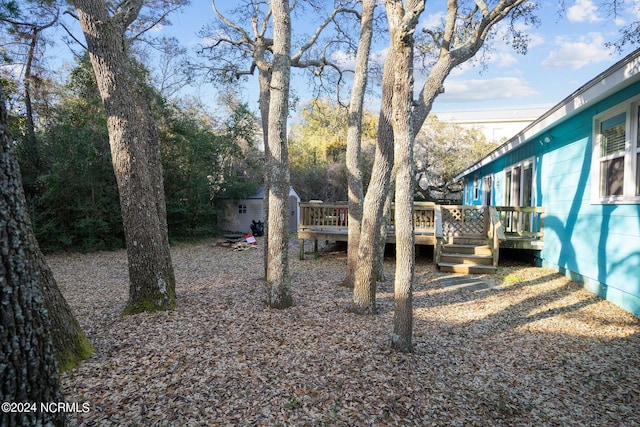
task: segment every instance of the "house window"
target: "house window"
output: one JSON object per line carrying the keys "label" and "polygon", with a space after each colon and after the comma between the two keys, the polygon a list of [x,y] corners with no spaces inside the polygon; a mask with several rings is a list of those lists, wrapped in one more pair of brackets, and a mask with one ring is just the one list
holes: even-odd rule
{"label": "house window", "polygon": [[480,183],[480,178],[477,178],[475,179],[474,180],[473,195],[473,199],[477,201],[479,199]]}
{"label": "house window", "polygon": [[594,177],[592,189],[592,202],[597,203],[640,203],[640,98],[636,97],[631,102],[620,105],[594,118],[594,143],[592,172]]}
{"label": "house window", "polygon": [[492,199],[492,175],[488,175],[483,178],[483,192],[482,190],[483,205],[487,206],[491,205]]}
{"label": "house window", "polygon": [[238,213],[241,214],[246,214],[247,212],[247,206],[243,204],[239,204],[238,207]]}
{"label": "house window", "polygon": [[533,185],[533,178],[534,174],[533,167],[533,159],[527,159],[521,163],[513,165],[505,170],[505,186],[504,190],[505,198],[505,206],[532,206],[534,190]]}
{"label": "house window", "polygon": [[600,197],[623,195],[624,181],[624,161],[626,134],[626,113],[621,113],[600,122],[599,136],[600,140],[600,172],[601,176],[600,183]]}

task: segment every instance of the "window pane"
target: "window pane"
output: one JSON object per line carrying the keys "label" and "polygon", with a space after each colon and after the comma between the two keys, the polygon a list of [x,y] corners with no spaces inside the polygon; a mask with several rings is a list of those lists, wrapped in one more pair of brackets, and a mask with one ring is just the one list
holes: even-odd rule
{"label": "window pane", "polygon": [[637,147],[640,147],[640,104],[637,109],[637,122],[636,120],[637,126],[636,134],[637,138]]}
{"label": "window pane", "polygon": [[532,169],[531,164],[525,167],[523,174],[523,201],[522,206],[528,207],[532,205],[532,184],[533,180]]}
{"label": "window pane", "polygon": [[637,154],[636,169],[636,195],[640,195],[640,153]]}
{"label": "window pane", "polygon": [[607,156],[616,153],[625,151],[625,145],[626,135],[625,133],[626,113],[622,113],[601,122],[600,127],[600,133],[601,137],[600,141],[601,149],[601,156]]}
{"label": "window pane", "polygon": [[511,200],[514,206],[520,206],[520,196],[521,184],[520,180],[521,174],[521,167],[518,167],[513,170],[512,191]]}
{"label": "window pane", "polygon": [[505,205],[510,207],[511,203],[511,172],[507,172],[505,175]]}
{"label": "window pane", "polygon": [[619,157],[614,159],[603,161],[601,162],[600,175],[601,182],[600,195],[601,197],[622,195],[624,186],[624,157]]}

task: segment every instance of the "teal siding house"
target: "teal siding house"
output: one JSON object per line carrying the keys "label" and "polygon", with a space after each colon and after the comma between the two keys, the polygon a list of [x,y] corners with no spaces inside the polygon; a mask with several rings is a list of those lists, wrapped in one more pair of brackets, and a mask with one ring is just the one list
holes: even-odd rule
{"label": "teal siding house", "polygon": [[584,283],[586,288],[640,317],[640,48],[593,79],[559,103],[518,134],[457,176],[464,184],[464,204],[497,206],[544,207],[544,235],[540,250],[534,251],[541,265],[554,269]]}

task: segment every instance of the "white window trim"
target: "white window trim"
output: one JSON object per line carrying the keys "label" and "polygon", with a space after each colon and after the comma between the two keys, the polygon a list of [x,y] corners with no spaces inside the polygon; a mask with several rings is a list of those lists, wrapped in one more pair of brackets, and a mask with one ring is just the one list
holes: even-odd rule
{"label": "white window trim", "polygon": [[[593,117],[592,138],[591,190],[591,204],[640,204],[640,195],[636,195],[636,168],[640,167],[637,163],[637,153],[640,152],[640,147],[637,146],[638,136],[638,115],[637,110],[640,106],[640,96],[636,96],[603,112]],[[600,164],[603,157],[601,156],[600,137],[599,131],[601,122],[623,112],[626,114],[625,129],[624,174],[624,180],[623,195],[617,196],[610,196],[600,197],[600,191],[601,180],[600,173]]]}

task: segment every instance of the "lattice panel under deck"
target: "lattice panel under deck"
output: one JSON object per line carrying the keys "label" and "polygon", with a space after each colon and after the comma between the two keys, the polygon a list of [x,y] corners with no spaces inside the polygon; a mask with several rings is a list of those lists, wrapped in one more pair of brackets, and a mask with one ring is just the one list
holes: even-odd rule
{"label": "lattice panel under deck", "polygon": [[456,208],[446,207],[442,206],[443,235],[454,236],[461,236],[469,234],[484,234],[485,214],[484,209],[480,208]]}

